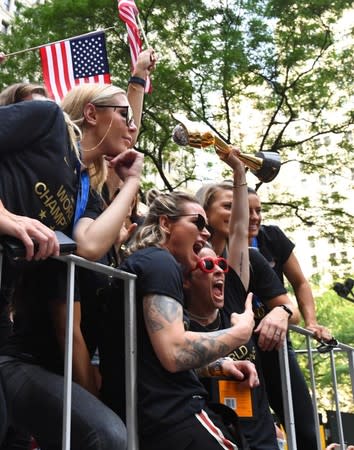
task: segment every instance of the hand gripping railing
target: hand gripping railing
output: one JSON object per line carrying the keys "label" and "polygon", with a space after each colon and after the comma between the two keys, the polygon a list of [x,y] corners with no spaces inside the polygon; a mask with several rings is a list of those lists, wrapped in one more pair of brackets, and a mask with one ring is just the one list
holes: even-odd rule
{"label": "hand gripping railing", "polygon": [[[128,450],[138,450],[137,419],[137,377],[136,322],[135,287],[135,283],[136,275],[124,272],[105,265],[89,261],[74,255],[69,255],[55,258],[67,263],[67,309],[66,332],[64,364],[64,396],[63,421],[62,450],[70,450],[71,422],[72,367],[73,341],[74,301],[75,265],[83,268],[108,275],[120,279],[124,280],[125,324],[125,365],[126,399],[126,424],[128,436]],[[1,244],[0,246],[0,285],[1,287],[2,260],[3,256]]]}
{"label": "hand gripping railing", "polygon": [[[292,394],[290,381],[292,376],[289,371],[288,354],[288,349],[285,341],[285,343],[279,351],[279,357],[282,385],[282,390],[284,410],[285,425],[287,436],[287,444],[288,450],[297,450],[295,431],[295,424],[293,410]],[[349,371],[351,380],[352,395],[354,400],[354,348],[345,344],[338,342],[335,348],[329,352],[330,356],[332,382],[336,408],[336,415],[340,448],[342,450],[346,448],[344,440],[343,428],[340,410],[335,361],[335,352],[340,351],[347,351]],[[317,348],[313,349],[310,343],[314,337],[314,333],[306,329],[291,324],[288,328],[292,331],[306,336],[306,350],[297,350],[296,353],[307,353],[309,364],[311,388],[312,392],[312,399],[316,426],[317,446],[318,450],[321,450],[320,431],[320,427],[317,403],[315,376],[313,360],[313,352],[318,352]]]}

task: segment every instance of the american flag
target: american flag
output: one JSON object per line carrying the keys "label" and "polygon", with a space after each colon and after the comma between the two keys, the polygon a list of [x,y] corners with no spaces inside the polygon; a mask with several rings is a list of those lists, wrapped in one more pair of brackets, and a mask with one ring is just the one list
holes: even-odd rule
{"label": "american flag", "polygon": [[[140,32],[139,27],[136,20],[136,17],[139,13],[138,9],[134,1],[135,0],[118,0],[118,4],[119,18],[124,22],[125,22],[128,34],[128,41],[130,49],[132,67],[134,68],[136,64],[138,56],[142,49],[142,42],[140,36]],[[151,81],[149,76],[146,81],[145,92],[151,92]]]}
{"label": "american flag", "polygon": [[110,79],[109,68],[106,50],[105,36],[104,32],[95,32],[89,34],[50,44],[40,48],[40,52],[44,82],[47,89],[52,97],[59,102],[71,88],[78,84],[91,83],[110,84]]}

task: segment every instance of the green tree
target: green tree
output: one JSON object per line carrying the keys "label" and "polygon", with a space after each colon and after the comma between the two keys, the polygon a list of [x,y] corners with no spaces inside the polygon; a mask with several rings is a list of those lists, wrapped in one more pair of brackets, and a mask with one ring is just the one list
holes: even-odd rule
{"label": "green tree", "polygon": [[[138,147],[146,156],[146,174],[158,173],[166,188],[172,190],[202,175],[195,173],[195,153],[191,148],[179,148],[171,141],[171,131],[174,125],[171,113],[180,110],[192,119],[205,122],[228,142],[233,142],[244,147],[235,112],[247,102],[261,113],[258,133],[248,151],[263,151],[270,150],[279,152],[284,165],[291,159],[300,160],[303,172],[340,174],[343,166],[352,167],[350,133],[353,128],[354,113],[348,106],[353,90],[353,56],[352,46],[340,48],[335,41],[335,26],[352,3],[348,0],[303,2],[276,0],[228,0],[213,2],[200,0],[167,2],[163,0],[137,0],[141,20],[150,42],[159,53],[160,61],[153,77],[154,94],[146,96],[144,117]],[[12,34],[1,38],[1,46],[9,52],[84,33],[99,28],[115,27],[108,32],[108,49],[113,81],[122,86],[126,85],[129,56],[124,25],[117,17],[116,0],[53,0],[32,8],[21,10],[12,25]],[[317,227],[324,236],[333,235],[338,239],[354,241],[350,223],[353,218],[349,211],[339,206],[346,194],[337,191],[334,177],[332,195],[323,196],[315,209],[311,198],[283,192],[281,201],[275,196],[269,200],[273,215],[292,216],[305,225]],[[40,66],[37,52],[29,52],[10,59],[2,69],[0,84],[4,86],[21,78],[40,80]],[[337,151],[324,153],[318,150],[318,139],[329,135],[338,137]],[[150,187],[148,176],[143,188]]]}

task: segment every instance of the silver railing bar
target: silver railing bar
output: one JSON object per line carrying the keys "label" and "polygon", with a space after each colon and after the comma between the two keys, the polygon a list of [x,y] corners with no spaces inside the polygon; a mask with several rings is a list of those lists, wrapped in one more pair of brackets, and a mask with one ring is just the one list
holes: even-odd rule
{"label": "silver railing bar", "polygon": [[340,410],[339,398],[337,390],[337,378],[335,364],[335,357],[333,353],[334,352],[330,352],[330,359],[331,367],[332,381],[334,393],[335,402],[336,406],[336,416],[338,428],[338,433],[340,448],[341,450],[345,450],[346,448],[344,441],[344,437],[342,421]]}
{"label": "silver railing bar", "polygon": [[128,450],[139,450],[137,427],[137,355],[136,346],[137,340],[136,325],[135,288],[135,280],[129,279],[124,281],[124,293],[125,301],[124,305],[125,315],[125,368],[126,390],[126,424],[128,432]]}
{"label": "silver railing bar", "polygon": [[71,424],[72,387],[72,367],[73,345],[73,335],[74,313],[74,295],[75,273],[75,263],[72,261],[67,261],[67,300],[65,342],[64,365],[64,392],[63,417],[62,450],[70,450]]}
{"label": "silver railing bar", "polygon": [[314,370],[313,359],[311,344],[311,337],[307,335],[306,338],[307,351],[308,361],[308,366],[310,374],[311,387],[312,393],[312,402],[314,411],[314,415],[316,430],[317,450],[321,450],[320,424],[319,419],[317,401],[317,396],[315,378]]}
{"label": "silver railing bar", "polygon": [[293,404],[291,386],[289,365],[288,356],[288,349],[286,340],[284,344],[278,352],[281,377],[282,393],[284,409],[284,416],[286,432],[287,440],[287,446],[288,450],[297,450],[297,447],[295,431],[295,424],[293,410]]}
{"label": "silver railing bar", "polygon": [[[96,262],[92,262],[75,255],[69,255],[54,258],[66,262],[69,266],[74,265],[118,278],[124,280],[124,294],[125,308],[126,313],[125,328],[126,343],[125,346],[126,352],[125,352],[126,378],[126,410],[128,442],[128,446],[127,450],[138,450],[137,413],[137,384],[136,380],[137,368],[136,356],[137,357],[135,291],[135,283],[136,275],[125,272]],[[72,370],[71,364],[66,363],[64,374],[64,393],[63,424],[63,438],[62,450],[70,450],[70,439],[71,431],[70,427],[71,411],[71,388],[72,378],[71,374]],[[72,300],[67,293],[67,304],[73,303],[68,309],[67,322],[67,333],[69,333],[68,327],[68,323],[73,323],[73,306],[74,288],[72,288]],[[71,339],[66,339],[65,356],[65,361],[71,354],[70,361],[72,361],[72,327],[71,330]],[[68,286],[76,280],[70,270],[70,276],[74,277],[68,282]]]}

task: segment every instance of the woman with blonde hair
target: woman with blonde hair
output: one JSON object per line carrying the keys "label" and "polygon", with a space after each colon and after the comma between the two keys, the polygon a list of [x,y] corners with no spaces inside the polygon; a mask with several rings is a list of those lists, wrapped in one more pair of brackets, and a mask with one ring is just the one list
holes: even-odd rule
{"label": "woman with blonde hair", "polygon": [[[224,356],[236,346],[249,340],[253,324],[253,317],[249,297],[244,314],[232,314],[230,328],[212,333],[197,333],[189,331],[186,326],[189,320],[184,308],[183,287],[183,278],[196,268],[200,260],[199,255],[209,236],[206,226],[205,212],[194,197],[182,192],[158,193],[150,205],[143,224],[129,250],[130,254],[120,267],[123,270],[136,274],[138,349],[138,389],[139,445],[142,450],[189,449],[237,449],[232,437],[219,415],[208,409],[206,398],[206,392],[195,373],[194,369],[207,365]],[[120,390],[124,385],[118,385],[121,373],[119,344],[121,345],[119,320],[122,314],[122,303],[112,296],[108,305],[105,327],[112,340],[106,339],[111,351],[105,354],[104,363],[103,383],[106,396],[115,411],[122,407]],[[255,382],[255,372],[252,366],[240,369],[251,384]]]}
{"label": "woman with blonde hair", "polygon": [[[66,196],[59,186],[55,192],[38,191],[35,201],[44,203],[48,210],[43,210],[42,219],[46,225],[46,216],[58,221],[63,215],[68,229],[75,222],[74,236],[77,241],[77,250],[80,255],[92,259],[99,259],[113,243],[131,203],[138,189],[143,159],[141,155],[130,149],[137,135],[137,127],[131,119],[131,113],[126,94],[120,89],[110,86],[86,85],[75,88],[76,98],[71,95],[64,101],[68,113],[77,112],[79,134],[75,137],[80,140],[81,152],[80,159],[82,171],[76,157],[74,162],[57,150],[66,130],[61,110],[54,102],[22,101],[11,106],[15,112],[28,111],[28,119],[16,124],[17,135],[9,136],[10,142],[19,141],[20,131],[35,134],[40,139],[44,155],[58,158],[58,164],[48,167],[53,179],[68,183],[65,170],[70,170],[75,189]],[[35,437],[40,447],[44,449],[60,448],[62,436],[61,422],[63,403],[63,326],[66,316],[65,265],[55,260],[46,260],[40,270],[32,270],[33,278],[26,278],[26,284],[21,283],[16,307],[15,330],[1,349],[0,370],[11,424]],[[97,392],[87,372],[88,357],[80,330],[80,303],[75,301],[74,310],[75,319],[73,342],[74,349],[73,368],[73,396],[71,449],[93,449],[122,450],[126,448],[126,430],[120,418],[106,407],[94,396]],[[85,209],[90,210],[95,219],[99,214],[96,203],[87,200],[85,193],[90,193],[86,165],[92,180],[92,186],[99,191],[104,174],[103,158],[107,158],[125,183],[115,203],[95,220],[83,216]],[[49,228],[37,221],[48,233],[47,244],[38,256],[45,257],[58,254],[58,246]],[[7,215],[6,211],[0,217],[0,231],[15,233],[14,225],[8,226],[9,219],[15,224],[15,217]],[[58,116],[63,134],[53,132],[50,138],[43,126]],[[34,126],[34,116],[29,113],[33,108],[37,111],[53,110],[52,116],[43,114],[38,129]],[[142,92],[134,89],[137,106],[142,104]],[[20,194],[34,195],[27,185]],[[51,266],[51,276],[47,277],[43,267]],[[31,140],[35,157],[41,156],[35,145]],[[81,183],[80,195],[76,198],[78,178]],[[59,207],[54,211],[55,193],[58,197]],[[117,221],[117,230],[110,231],[113,221]],[[59,264],[57,272],[52,270],[55,263]],[[38,178],[38,190],[42,185]],[[39,168],[45,173],[44,165]],[[1,163],[8,164],[5,158]],[[143,68],[148,65],[143,61]]]}

